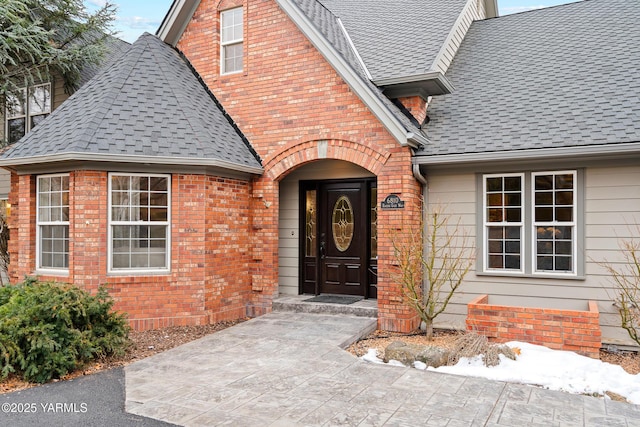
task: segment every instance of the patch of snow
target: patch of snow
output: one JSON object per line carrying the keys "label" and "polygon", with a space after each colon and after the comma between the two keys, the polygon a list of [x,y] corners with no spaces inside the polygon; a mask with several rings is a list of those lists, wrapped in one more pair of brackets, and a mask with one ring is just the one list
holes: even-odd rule
{"label": "patch of snow", "polygon": [[426,370],[428,366],[424,363],[420,361],[414,361],[413,366],[415,368],[421,370]]}
{"label": "patch of snow", "polygon": [[[470,358],[461,358],[455,366],[443,366],[438,368],[428,367],[423,363],[417,361],[412,365],[417,369],[467,376],[480,377],[493,380],[541,386],[548,389],[580,394],[598,394],[603,395],[607,390],[625,397],[631,403],[640,404],[640,375],[630,375],[622,367],[587,357],[568,351],[553,350],[546,347],[522,342],[513,341],[505,344],[512,348],[519,348],[521,352],[515,361],[500,355],[500,365],[492,367],[485,367],[481,356]],[[377,355],[375,349],[369,349],[368,353],[360,358],[373,363],[384,363]],[[389,365],[404,366],[399,361],[390,361]]]}

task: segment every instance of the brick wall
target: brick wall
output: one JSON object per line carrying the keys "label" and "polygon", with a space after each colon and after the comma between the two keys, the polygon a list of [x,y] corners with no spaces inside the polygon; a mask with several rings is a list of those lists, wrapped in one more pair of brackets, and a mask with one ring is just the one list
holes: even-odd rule
{"label": "brick wall", "polygon": [[[295,169],[319,158],[318,143],[329,142],[329,150],[323,158],[345,160],[359,165],[377,175],[379,202],[390,193],[398,194],[406,203],[405,210],[381,212],[379,218],[379,259],[378,296],[380,327],[392,330],[411,330],[418,326],[418,317],[399,300],[399,290],[393,282],[392,260],[393,254],[389,239],[392,230],[404,229],[418,221],[420,214],[420,186],[412,176],[410,149],[399,144],[368,109],[273,0],[238,0],[234,1],[202,0],[179,42],[178,46],[244,133],[263,160],[265,174],[254,182],[250,210],[252,236],[250,272],[252,301],[251,314],[258,315],[271,310],[271,302],[278,291],[278,182]],[[220,76],[219,11],[232,6],[244,6],[245,68],[241,73]]]}
{"label": "brick wall", "polygon": [[[62,276],[39,276],[44,280],[53,280],[72,283],[94,293],[100,284],[105,284],[116,301],[115,308],[128,314],[132,326],[139,330],[178,325],[199,324],[240,318],[246,316],[250,285],[247,267],[250,261],[249,248],[250,235],[248,214],[250,202],[250,183],[246,181],[198,174],[173,174],[171,180],[171,271],[165,274],[147,275],[108,274],[108,204],[108,173],[103,171],[71,171],[70,176],[70,243],[69,274]],[[13,235],[11,250],[10,278],[14,284],[29,275],[36,275],[35,252],[35,176],[25,175],[21,176],[13,175],[11,226]]]}
{"label": "brick wall", "polygon": [[542,345],[554,349],[573,351],[594,358],[599,358],[599,352],[601,345],[601,333],[599,323],[599,311],[595,302],[589,301],[587,311],[536,308],[517,306],[509,306],[490,304],[488,295],[482,295],[470,302],[468,306],[467,328],[498,342],[519,341]]}

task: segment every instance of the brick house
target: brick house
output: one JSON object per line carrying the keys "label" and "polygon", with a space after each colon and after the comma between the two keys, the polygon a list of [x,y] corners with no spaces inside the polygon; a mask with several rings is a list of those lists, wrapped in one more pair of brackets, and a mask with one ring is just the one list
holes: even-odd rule
{"label": "brick house", "polygon": [[[418,319],[404,303],[394,273],[393,234],[419,225],[423,207],[446,203],[450,213],[461,216],[476,245],[476,265],[439,326],[464,327],[468,303],[555,309],[571,316],[590,307],[599,310],[594,333],[611,343],[627,343],[602,282],[607,279],[592,259],[619,257],[612,234],[621,233],[640,201],[637,184],[640,134],[637,84],[640,37],[632,28],[640,12],[633,0],[595,0],[499,18],[495,0],[409,0],[394,8],[384,1],[296,0],[175,0],[156,35],[144,35],[118,64],[77,93],[36,130],[0,159],[0,165],[13,170],[11,225],[20,236],[12,251],[12,278],[32,274],[72,281],[92,289],[105,282],[137,328],[213,321],[267,313],[278,296],[304,294],[349,294],[377,300],[379,328],[408,332],[418,326]],[[52,269],[43,265],[43,247],[60,239],[67,245],[60,255],[66,264]],[[585,90],[602,84],[607,71],[616,76],[606,83],[611,95],[597,103]],[[45,216],[59,208],[70,213],[65,224],[40,219],[43,196]],[[68,234],[43,236],[47,228],[65,226]],[[68,205],[52,203],[57,192]]]}

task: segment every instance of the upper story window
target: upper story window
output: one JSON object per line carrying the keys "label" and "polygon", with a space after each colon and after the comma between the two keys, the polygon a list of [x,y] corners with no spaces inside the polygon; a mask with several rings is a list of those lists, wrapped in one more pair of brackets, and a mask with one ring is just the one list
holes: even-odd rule
{"label": "upper story window", "polygon": [[579,231],[578,190],[578,172],[574,170],[509,174],[483,175],[483,270],[487,272],[520,273],[540,275],[556,274],[578,276],[579,257],[578,248]]}
{"label": "upper story window", "polygon": [[51,113],[51,87],[50,83],[46,83],[16,90],[6,95],[6,130],[7,140],[9,144],[15,143],[38,124]]}
{"label": "upper story window", "polygon": [[110,251],[109,270],[113,272],[137,270],[138,271],[167,271],[169,267],[169,244],[170,238],[169,229],[170,175],[115,174],[110,174],[109,185],[109,213]]}
{"label": "upper story window", "polygon": [[220,17],[220,24],[221,32],[220,36],[221,44],[221,74],[226,74],[242,72],[243,68],[243,8],[239,7],[221,12]]}
{"label": "upper story window", "polygon": [[69,266],[69,174],[60,174],[58,175],[47,175],[39,176],[37,180],[37,261],[37,269],[56,270],[67,270]]}

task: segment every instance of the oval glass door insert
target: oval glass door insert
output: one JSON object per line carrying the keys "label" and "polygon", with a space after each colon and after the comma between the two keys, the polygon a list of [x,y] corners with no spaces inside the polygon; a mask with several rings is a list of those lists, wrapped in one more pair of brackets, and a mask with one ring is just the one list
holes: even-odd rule
{"label": "oval glass door insert", "polygon": [[354,218],[352,206],[348,198],[344,195],[339,197],[334,206],[332,216],[332,232],[335,245],[340,252],[345,252],[350,246],[353,239],[354,231]]}

